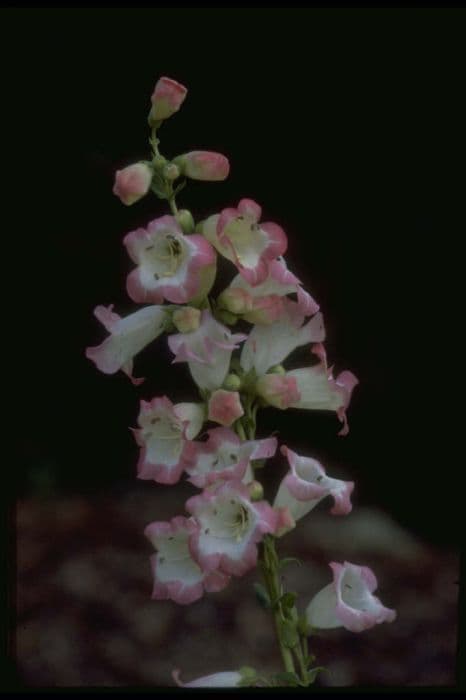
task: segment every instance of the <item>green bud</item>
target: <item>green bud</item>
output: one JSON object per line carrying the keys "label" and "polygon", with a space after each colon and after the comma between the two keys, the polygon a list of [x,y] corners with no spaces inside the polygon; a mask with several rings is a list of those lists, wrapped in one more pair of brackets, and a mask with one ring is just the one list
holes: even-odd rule
{"label": "green bud", "polygon": [[158,170],[162,170],[168,163],[167,159],[160,155],[158,155],[153,158],[152,163],[153,167]]}
{"label": "green bud", "polygon": [[175,217],[182,229],[185,234],[191,233],[194,229],[194,220],[192,215],[190,211],[186,209],[182,209],[177,213]]}
{"label": "green bud", "polygon": [[228,325],[233,325],[237,322],[238,318],[233,314],[223,309],[217,309],[216,316],[217,320]]}
{"label": "green bud", "polygon": [[178,178],[180,174],[179,168],[173,163],[169,163],[163,168],[163,173],[166,179],[170,181],[172,181]]}
{"label": "green bud", "polygon": [[252,501],[258,501],[262,499],[264,495],[263,485],[258,481],[254,480],[247,486],[251,500]]}
{"label": "green bud", "polygon": [[279,364],[273,366],[269,369],[267,373],[272,374],[276,374],[283,375],[287,374],[283,366]]}
{"label": "green bud", "polygon": [[227,374],[227,376],[223,384],[223,388],[227,390],[234,391],[238,391],[241,386],[241,381],[239,377],[233,373]]}

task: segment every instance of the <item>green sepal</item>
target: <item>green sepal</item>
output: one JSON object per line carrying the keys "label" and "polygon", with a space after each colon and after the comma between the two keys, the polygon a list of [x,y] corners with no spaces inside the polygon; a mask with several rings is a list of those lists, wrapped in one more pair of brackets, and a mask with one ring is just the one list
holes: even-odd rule
{"label": "green sepal", "polygon": [[270,598],[264,586],[258,582],[254,582],[253,586],[257,599],[261,606],[265,608],[271,608],[271,603]]}
{"label": "green sepal", "polygon": [[185,179],[179,183],[173,191],[173,196],[175,196],[181,191],[182,191],[187,184],[187,180]]}
{"label": "green sepal", "polygon": [[256,469],[260,469],[264,467],[267,461],[266,459],[261,459],[257,460],[253,460],[251,461],[251,465],[254,470]]}
{"label": "green sepal", "polygon": [[292,563],[296,563],[300,566],[302,565],[302,561],[299,559],[295,557],[287,557],[282,559],[281,559],[279,563],[279,568],[282,569],[286,566]]}

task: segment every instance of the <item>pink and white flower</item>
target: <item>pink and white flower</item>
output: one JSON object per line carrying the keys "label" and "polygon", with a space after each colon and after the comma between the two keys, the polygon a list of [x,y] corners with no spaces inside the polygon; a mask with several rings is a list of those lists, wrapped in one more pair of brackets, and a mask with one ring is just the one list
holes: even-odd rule
{"label": "pink and white flower", "polygon": [[284,309],[284,299],[291,294],[296,294],[298,306],[305,316],[314,315],[319,310],[319,306],[307,291],[303,289],[299,280],[287,267],[283,256],[268,262],[268,276],[262,283],[252,287],[241,275],[237,275],[232,281],[230,285],[219,297],[219,303],[225,308],[233,313],[241,314],[244,319],[252,323],[258,324],[269,323],[279,319]]}
{"label": "pink and white flower", "polygon": [[239,272],[247,281],[250,285],[254,286],[264,282],[268,274],[268,262],[283,254],[287,247],[287,239],[282,227],[272,222],[259,223],[261,216],[261,207],[251,199],[242,199],[239,203],[237,208],[226,208],[220,214],[209,217],[203,224],[202,233],[209,240],[219,253],[234,263],[237,267]]}
{"label": "pink and white flower", "polygon": [[190,498],[186,503],[186,508],[196,519],[200,527],[190,538],[190,547],[193,557],[204,571],[220,570],[230,575],[241,576],[257,564],[257,544],[265,534],[275,532],[278,524],[278,515],[266,501],[251,502],[247,487],[239,481],[229,480],[210,490],[205,490],[199,495]]}
{"label": "pink and white flower", "polygon": [[201,321],[198,329],[190,333],[182,333],[168,336],[168,342],[169,348],[175,355],[173,362],[187,362],[192,376],[197,385],[202,389],[214,390],[221,387],[228,373],[232,351],[248,336],[241,334],[232,334],[228,328],[216,321],[208,310],[203,310],[201,317]]}
{"label": "pink and white flower", "polygon": [[98,306],[94,309],[94,314],[110,334],[100,345],[86,348],[86,357],[94,362],[99,370],[107,374],[113,374],[121,370],[129,377],[134,384],[139,384],[144,381],[141,377],[137,379],[132,376],[133,368],[133,357],[164,331],[167,317],[165,309],[161,306],[149,306],[141,309],[123,318],[113,312],[113,304],[108,307]]}
{"label": "pink and white flower", "polygon": [[174,80],[167,77],[161,77],[156,84],[151,99],[152,106],[149,118],[151,123],[157,122],[168,118],[178,111],[186,96],[187,90],[183,85]]}
{"label": "pink and white flower", "polygon": [[212,393],[208,401],[208,419],[224,426],[230,426],[239,418],[244,415],[244,410],[242,406],[239,393],[236,391],[229,391],[222,389],[218,389]]}
{"label": "pink and white flower", "polygon": [[344,424],[338,435],[345,435],[349,432],[349,428],[346,415],[346,411],[350,402],[353,390],[359,381],[352,372],[345,370],[334,378],[331,371],[323,361],[318,364],[289,371],[286,376],[296,381],[296,385],[300,396],[299,400],[292,403],[290,407],[315,410],[329,410],[336,411],[339,419]]}
{"label": "pink and white flower", "polygon": [[204,572],[192,557],[189,548],[189,540],[199,527],[193,519],[178,516],[167,522],[158,521],[150,523],[145,529],[144,533],[157,551],[150,559],[154,582],[152,598],[162,600],[170,599],[179,604],[190,604],[203,596],[204,592],[216,592],[222,590],[229,583],[229,577],[223,573],[218,571]]}
{"label": "pink and white flower", "polygon": [[148,165],[142,162],[127,166],[121,170],[116,170],[113,192],[126,205],[131,205],[146,195],[150,188],[152,180],[152,171]]}
{"label": "pink and white flower", "polygon": [[299,455],[283,445],[280,451],[288,459],[290,470],[280,484],[273,506],[277,508],[287,508],[294,521],[299,520],[312,510],[321,500],[330,495],[334,500],[334,505],[330,512],[335,515],[344,515],[351,512],[352,506],[350,499],[351,494],[354,488],[354,483],[328,477],[323,467],[317,460]]}
{"label": "pink and white flower", "polygon": [[265,459],[271,457],[276,453],[277,441],[274,437],[257,440],[241,441],[233,430],[226,428],[215,428],[207,431],[208,438],[206,442],[191,441],[186,447],[185,457],[186,465],[185,469],[189,475],[189,481],[199,488],[205,488],[218,481],[234,480],[246,483],[253,479],[250,464],[250,460]]}
{"label": "pink and white flower", "polygon": [[147,228],[140,228],[126,235],[123,241],[131,258],[138,265],[129,275],[127,281],[127,291],[133,301],[143,303],[149,301],[160,303],[165,299],[173,303],[183,304],[206,295],[214,281],[216,256],[214,250],[204,237],[196,234],[185,236],[179,224],[173,216],[166,215],[149,222]]}
{"label": "pink and white flower", "polygon": [[184,684],[180,679],[180,672],[177,668],[172,674],[173,678],[178,686],[183,687],[239,687],[243,678],[242,674],[237,671],[226,671],[214,673],[194,680]]}
{"label": "pink and white flower", "polygon": [[153,480],[159,483],[168,484],[174,484],[179,480],[185,466],[183,458],[186,446],[194,439],[201,429],[205,416],[203,404],[189,403],[181,403],[173,405],[167,396],[153,398],[150,402],[142,400],[138,422],[140,428],[133,431],[136,441],[141,448],[140,456],[137,468],[138,478],[145,480]]}
{"label": "pink and white flower", "polygon": [[306,608],[306,618],[309,625],[316,628],[329,629],[342,626],[353,632],[360,632],[373,626],[385,622],[392,622],[396,617],[396,611],[383,606],[380,600],[372,594],[377,587],[377,579],[370,568],[345,562],[343,564],[332,562],[330,566],[333,573],[333,581],[317,593]]}
{"label": "pink and white flower", "polygon": [[173,162],[179,169],[182,174],[192,179],[206,181],[218,181],[225,180],[229,174],[230,168],[229,160],[223,155],[217,152],[203,151],[192,151],[174,158]]}
{"label": "pink and white flower", "polygon": [[283,312],[279,319],[267,325],[254,325],[246,341],[243,345],[240,360],[242,368],[248,373],[253,367],[258,376],[262,376],[273,366],[279,364],[298,347],[310,343],[321,343],[325,338],[325,332],[322,314],[317,312],[308,322],[304,324],[305,316],[296,302],[286,298],[283,301]]}

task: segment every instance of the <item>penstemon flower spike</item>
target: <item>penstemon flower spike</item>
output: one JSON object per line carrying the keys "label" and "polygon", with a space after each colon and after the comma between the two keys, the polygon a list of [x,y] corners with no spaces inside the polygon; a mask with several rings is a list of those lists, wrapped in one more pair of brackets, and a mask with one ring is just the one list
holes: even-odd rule
{"label": "penstemon flower spike", "polygon": [[[188,90],[172,78],[161,77],[153,90],[149,117],[151,154],[149,160],[129,165],[116,172],[113,193],[128,207],[151,192],[167,203],[170,211],[125,236],[123,242],[135,266],[127,278],[127,294],[139,307],[123,319],[109,307],[97,306],[94,313],[110,334],[100,345],[86,348],[86,355],[103,373],[125,372],[136,386],[144,380],[133,377],[134,358],[142,349],[164,334],[175,363],[186,362],[201,399],[175,404],[165,395],[141,401],[137,428],[131,430],[140,449],[137,478],[173,485],[184,477],[197,491],[185,502],[186,515],[177,515],[167,522],[153,521],[144,530],[155,551],[150,557],[154,600],[169,599],[184,606],[233,584],[231,580],[259,567],[265,584],[254,584],[259,602],[271,612],[284,669],[268,676],[246,666],[236,670],[217,671],[183,684],[177,669],[172,672],[175,683],[181,687],[310,686],[322,669],[313,665],[307,642],[311,631],[342,626],[355,633],[395,619],[396,614],[373,595],[378,583],[370,568],[355,564],[330,562],[334,580],[314,595],[302,615],[298,611],[296,594],[285,590],[281,570],[293,557],[280,560],[275,542],[295,527],[328,495],[334,500],[331,515],[349,514],[354,484],[327,476],[324,466],[309,455],[300,455],[282,444],[279,451],[290,465],[271,504],[265,498],[258,472],[277,451],[276,437],[256,438],[257,411],[263,407],[334,411],[343,425],[338,434],[347,435],[349,428],[346,414],[357,379],[348,369],[334,377],[326,359],[324,321],[317,302],[288,268],[284,256],[288,238],[279,223],[263,221],[261,206],[248,197],[196,223],[190,211],[178,208],[176,197],[189,180],[222,181],[230,174],[230,163],[224,155],[195,149],[169,159],[160,153],[158,130],[180,109]],[[216,299],[209,297],[216,275],[216,265],[219,254],[232,264],[232,279]],[[282,364],[300,345],[309,347],[309,363],[304,367],[288,370]],[[249,333],[236,333],[229,328],[240,320],[251,325]]]}

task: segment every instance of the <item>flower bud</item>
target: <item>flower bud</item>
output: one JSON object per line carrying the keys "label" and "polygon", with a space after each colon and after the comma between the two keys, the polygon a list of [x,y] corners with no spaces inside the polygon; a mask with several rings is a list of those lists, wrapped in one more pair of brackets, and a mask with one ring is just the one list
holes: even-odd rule
{"label": "flower bud", "polygon": [[224,388],[231,391],[238,391],[241,386],[241,381],[238,375],[234,373],[227,374],[227,376],[223,384]]}
{"label": "flower bud", "polygon": [[252,501],[258,501],[263,498],[264,492],[262,484],[258,481],[254,480],[255,481],[250,482],[247,486],[251,500]]}
{"label": "flower bud", "polygon": [[184,233],[190,234],[194,229],[194,220],[192,215],[190,211],[186,209],[178,211],[175,217],[182,229]]}
{"label": "flower bud", "polygon": [[218,305],[222,308],[232,313],[239,315],[247,312],[252,309],[253,303],[253,299],[247,290],[237,287],[239,288],[228,288],[221,293],[218,298]]}
{"label": "flower bud", "polygon": [[255,387],[257,394],[269,404],[275,407],[283,410],[288,408],[294,403],[298,402],[301,397],[297,387],[296,377],[282,376],[275,374],[266,374],[257,381]]}
{"label": "flower bud", "polygon": [[167,180],[172,181],[178,178],[180,174],[179,168],[178,168],[176,164],[172,163],[168,163],[165,167],[163,171],[164,176]]}
{"label": "flower bud", "polygon": [[174,161],[179,167],[183,175],[192,179],[207,181],[220,181],[226,179],[229,173],[230,167],[228,159],[221,154],[215,152],[203,151],[193,151],[176,157]]}
{"label": "flower bud", "polygon": [[238,392],[219,389],[212,393],[208,403],[208,419],[227,427],[231,426],[235,420],[244,415],[244,411],[240,399]]}
{"label": "flower bud", "polygon": [[146,195],[149,190],[152,180],[152,169],[146,164],[141,162],[128,166],[121,170],[116,170],[113,192],[126,205],[131,205]]}
{"label": "flower bud", "polygon": [[168,118],[173,114],[178,111],[186,96],[187,90],[183,85],[167,77],[161,77],[155,85],[154,91],[151,97],[152,107],[149,116],[149,123],[153,125],[160,121]]}
{"label": "flower bud", "polygon": [[200,324],[201,311],[195,307],[186,306],[176,310],[173,314],[172,319],[174,325],[179,332],[184,333],[188,333],[197,330]]}
{"label": "flower bud", "polygon": [[276,374],[284,376],[286,372],[284,368],[281,364],[278,364],[273,366],[268,370],[269,375],[270,374]]}

